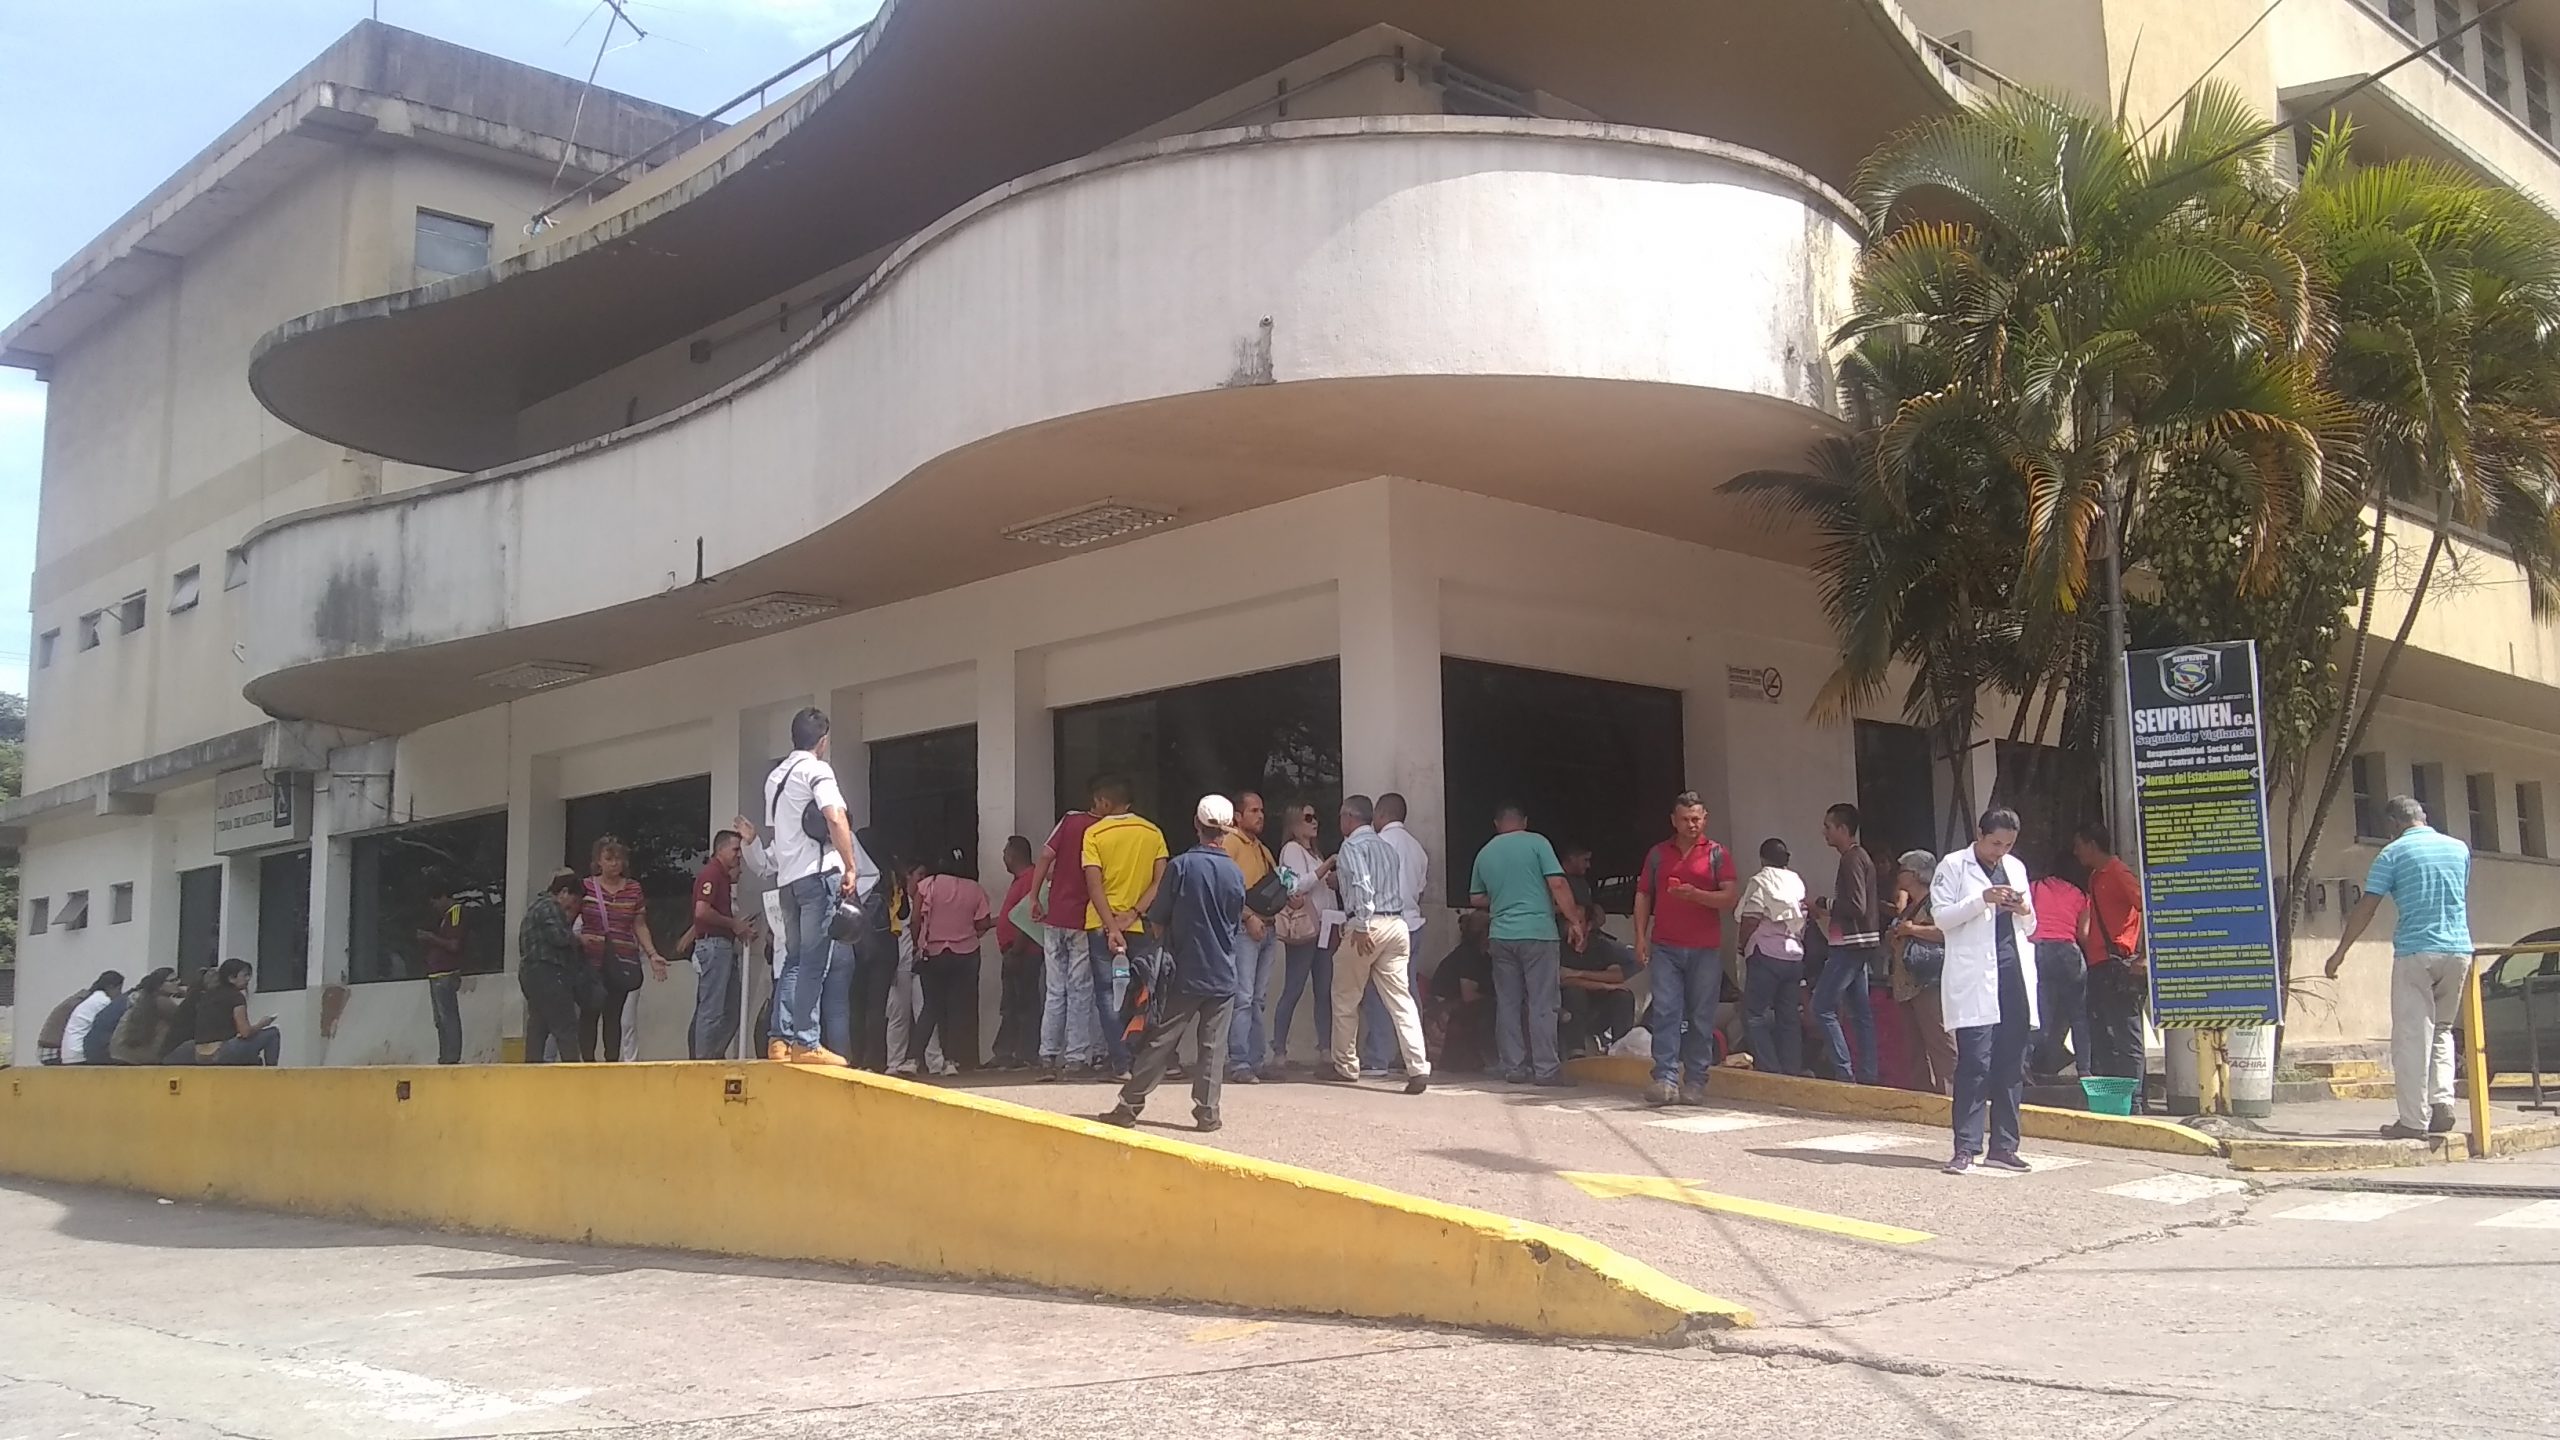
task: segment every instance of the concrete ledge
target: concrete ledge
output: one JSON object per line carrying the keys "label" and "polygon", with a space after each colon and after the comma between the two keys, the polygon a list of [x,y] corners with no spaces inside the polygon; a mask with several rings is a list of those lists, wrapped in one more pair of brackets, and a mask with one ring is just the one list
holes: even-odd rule
{"label": "concrete ledge", "polygon": [[2252,1171],[2311,1172],[2411,1167],[2464,1159],[2468,1153],[2464,1136],[2445,1136],[2424,1141],[2387,1139],[2343,1140],[2232,1139],[2227,1145],[2227,1157],[2233,1169]]}
{"label": "concrete ledge", "polygon": [[[1720,1067],[1711,1076],[1710,1093],[1716,1098],[1769,1104],[1852,1119],[1885,1120],[1943,1128],[1951,1124],[1951,1100],[1941,1095]],[[2185,1126],[2148,1117],[2104,1115],[2030,1105],[2022,1107],[2022,1129],[2028,1137],[2177,1155],[2220,1156],[2222,1143]],[[1641,1089],[1650,1081],[1650,1062],[1639,1058],[1610,1056],[1577,1059],[1567,1064],[1568,1073],[1586,1082]]]}
{"label": "concrete ledge", "polygon": [[313,1069],[78,1068],[13,1070],[0,1079],[0,1172],[291,1211],[549,1239],[878,1266],[1114,1295],[1498,1329],[1540,1336],[1678,1343],[1709,1327],[1749,1324],[1750,1314],[1580,1236],[1284,1165],[885,1077],[769,1064],[670,1064]]}

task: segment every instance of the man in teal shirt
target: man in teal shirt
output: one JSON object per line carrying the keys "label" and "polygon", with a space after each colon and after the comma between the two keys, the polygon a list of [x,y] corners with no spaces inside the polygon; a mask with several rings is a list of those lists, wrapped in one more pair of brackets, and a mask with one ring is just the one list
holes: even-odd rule
{"label": "man in teal shirt", "polygon": [[2376,856],[2365,882],[2365,894],[2349,914],[2325,973],[2334,980],[2345,963],[2349,949],[2371,922],[2385,897],[2396,904],[2392,990],[2392,1050],[2398,1117],[2381,1132],[2391,1138],[2421,1138],[2454,1130],[2452,1028],[2460,1011],[2473,945],[2467,914],[2467,891],[2471,862],[2470,847],[2427,826],[2424,808],[2412,797],[2395,796],[2385,804],[2385,816],[2396,837]]}
{"label": "man in teal shirt", "polygon": [[1495,1032],[1498,1070],[1507,1082],[1565,1086],[1558,1056],[1557,1027],[1560,994],[1558,913],[1565,914],[1572,944],[1578,951],[1584,942],[1583,921],[1558,858],[1548,839],[1529,830],[1524,810],[1508,804],[1496,812],[1494,837],[1478,852],[1470,878],[1471,906],[1490,911],[1489,948],[1496,1003]]}

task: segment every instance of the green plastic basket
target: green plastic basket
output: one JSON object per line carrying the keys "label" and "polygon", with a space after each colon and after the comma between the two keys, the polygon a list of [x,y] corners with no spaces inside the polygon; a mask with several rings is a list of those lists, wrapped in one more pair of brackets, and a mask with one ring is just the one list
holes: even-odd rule
{"label": "green plastic basket", "polygon": [[2089,1113],[2131,1116],[2140,1083],[2137,1079],[2118,1077],[2087,1077],[2080,1080]]}

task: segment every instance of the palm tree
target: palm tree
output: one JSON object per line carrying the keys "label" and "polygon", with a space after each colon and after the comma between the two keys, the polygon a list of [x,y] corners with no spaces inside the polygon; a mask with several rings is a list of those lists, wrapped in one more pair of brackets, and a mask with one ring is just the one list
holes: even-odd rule
{"label": "palm tree", "polygon": [[[1907,396],[1876,435],[1874,483],[1889,500],[1926,483],[1919,464],[1950,446],[1972,445],[2024,498],[2015,595],[2031,653],[2064,664],[2075,650],[2064,643],[2096,574],[2106,621],[2099,669],[2112,696],[2125,640],[2120,575],[2151,487],[2194,466],[2210,466],[2247,496],[2246,563],[2262,576],[2293,517],[2332,500],[2348,419],[2320,386],[2315,298],[2308,271],[2274,223],[2283,193],[2264,157],[2262,123],[2229,87],[2207,83],[2187,98],[2177,124],[2155,139],[2133,135],[2123,123],[2040,95],[2010,94],[1896,137],[1862,167],[1857,193],[1872,235],[1845,338],[1928,350],[1945,364],[1945,383]],[[2085,671],[2043,668],[2044,684],[2081,687]]]}
{"label": "palm tree", "polygon": [[[2369,166],[2354,158],[2350,128],[2335,124],[2316,141],[2286,226],[2325,300],[2334,330],[2325,378],[2356,418],[2366,472],[2360,503],[2374,510],[2343,694],[2321,787],[2289,869],[2286,930],[2297,909],[2328,815],[2458,527],[2483,536],[2517,563],[2537,617],[2560,613],[2560,223],[2519,196],[2447,166],[2412,160]],[[2368,653],[2389,535],[2384,515],[2396,503],[2425,517],[2429,538],[2396,630],[2376,661]]]}
{"label": "palm tree", "polygon": [[1985,691],[2014,688],[2029,665],[2014,590],[2018,576],[2015,539],[2025,524],[2025,498],[1992,456],[1987,437],[1947,421],[1907,437],[1914,452],[1898,461],[1908,478],[1890,488],[1878,454],[1889,420],[1915,399],[1942,392],[1953,380],[1943,356],[1878,335],[1851,352],[1841,365],[1841,390],[1853,429],[1815,445],[1803,471],[1751,471],[1721,487],[1811,526],[1819,538],[1814,570],[1827,617],[1841,638],[1842,661],[1812,702],[1816,718],[1845,719],[1888,690],[1898,663],[1910,671],[1901,706],[1956,777],[1942,838],[1952,843],[1968,834],[1975,807],[1967,761]]}

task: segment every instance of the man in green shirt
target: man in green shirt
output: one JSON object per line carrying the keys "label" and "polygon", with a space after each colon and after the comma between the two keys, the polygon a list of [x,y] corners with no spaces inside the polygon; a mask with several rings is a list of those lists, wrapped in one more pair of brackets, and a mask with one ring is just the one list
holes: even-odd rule
{"label": "man in green shirt", "polygon": [[1558,1055],[1559,957],[1558,913],[1564,914],[1571,944],[1579,951],[1584,942],[1583,920],[1555,851],[1546,838],[1529,830],[1524,810],[1507,804],[1495,813],[1495,836],[1478,852],[1471,875],[1471,905],[1491,912],[1489,945],[1496,1003],[1495,1031],[1498,1069],[1506,1082],[1566,1086]]}

